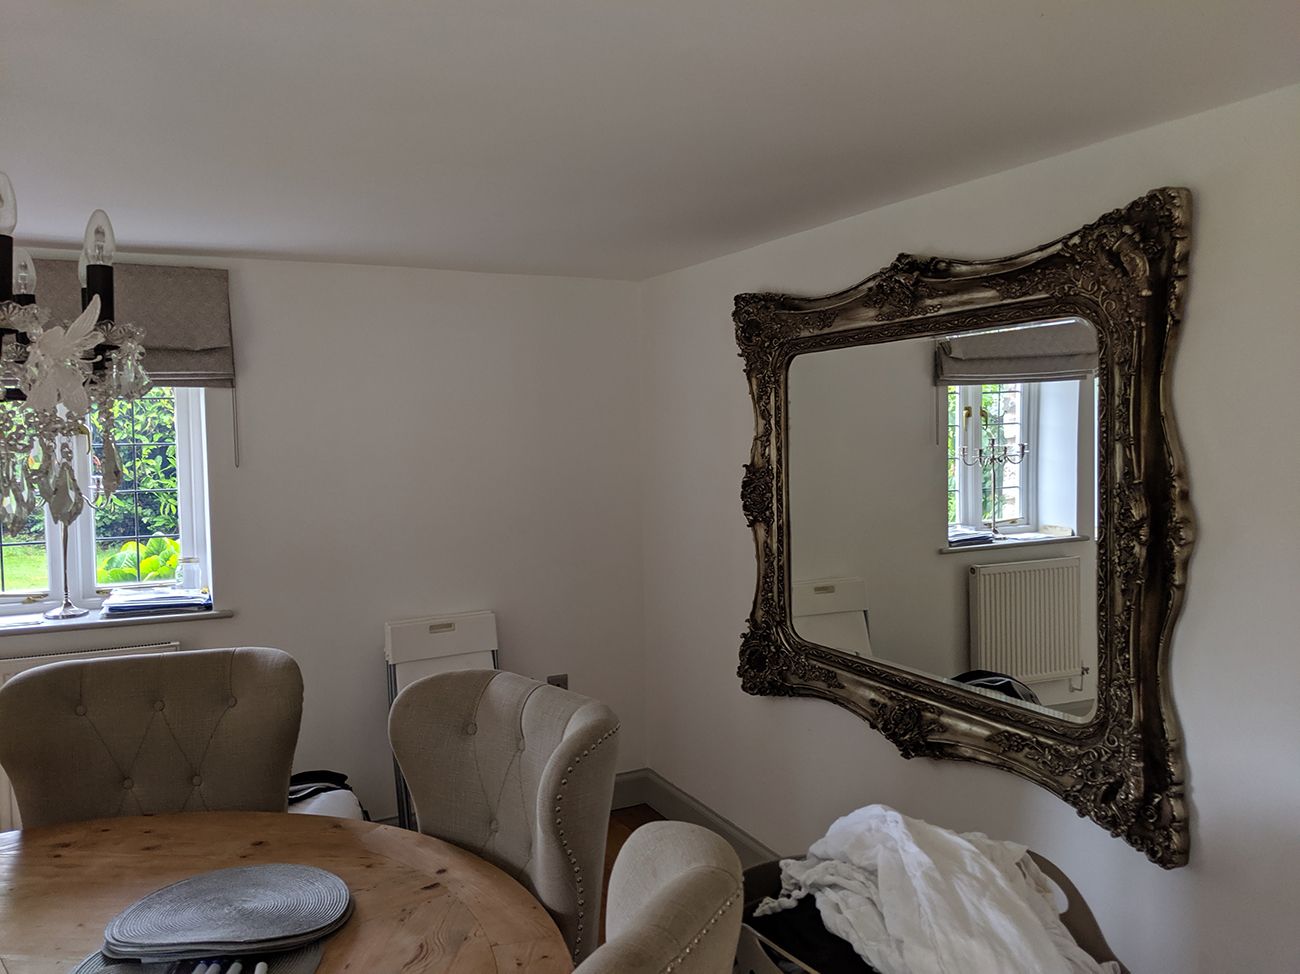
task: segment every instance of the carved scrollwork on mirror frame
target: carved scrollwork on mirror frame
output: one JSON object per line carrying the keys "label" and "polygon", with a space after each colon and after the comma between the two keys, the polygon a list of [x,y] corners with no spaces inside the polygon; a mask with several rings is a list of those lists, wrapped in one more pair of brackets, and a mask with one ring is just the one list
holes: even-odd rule
{"label": "carved scrollwork on mirror frame", "polygon": [[[1172,413],[1170,371],[1184,297],[1189,247],[1190,193],[1183,188],[1158,189],[1061,239],[1007,259],[972,261],[905,255],[851,289],[818,299],[771,293],[742,294],[735,297],[735,332],[752,396],[757,430],[741,487],[743,511],[755,535],[758,586],[740,651],[739,675],[746,693],[821,697],[853,711],[895,744],[903,755],[985,762],[1035,781],[1166,869],[1187,863],[1188,840],[1182,743],[1167,676],[1172,630],[1182,601],[1194,531],[1184,464]],[[946,336],[1063,317],[1085,318],[1097,331],[1097,463],[1096,557],[1097,665],[1096,704],[1090,719],[1075,722],[869,658],[851,655],[799,637],[792,616],[789,499],[789,377],[792,360],[802,353],[923,337]]]}

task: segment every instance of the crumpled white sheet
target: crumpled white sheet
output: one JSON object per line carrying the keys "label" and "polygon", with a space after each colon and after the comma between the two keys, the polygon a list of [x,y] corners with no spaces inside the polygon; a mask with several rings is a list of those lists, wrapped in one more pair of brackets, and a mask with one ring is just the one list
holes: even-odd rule
{"label": "crumpled white sheet", "polygon": [[806,860],[782,860],[783,895],[760,904],[757,916],[790,908],[800,899],[812,893],[827,930],[847,940],[860,956],[883,974],[1120,974],[1114,962],[1098,963],[1076,944],[1057,914],[1052,885],[1027,855],[1025,846],[990,839],[980,833],[958,834],[903,815],[885,805],[871,805],[838,819],[812,847]]}

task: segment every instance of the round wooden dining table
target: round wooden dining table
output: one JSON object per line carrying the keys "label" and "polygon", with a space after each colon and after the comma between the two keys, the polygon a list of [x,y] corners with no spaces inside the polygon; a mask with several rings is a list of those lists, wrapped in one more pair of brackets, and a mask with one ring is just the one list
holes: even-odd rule
{"label": "round wooden dining table", "polygon": [[487,862],[451,844],[419,833],[379,824],[302,814],[219,812],[108,819],[0,833],[0,971],[4,974],[64,974],[101,944],[106,923],[145,894],[186,877],[224,867],[277,862],[315,865],[339,875],[351,889],[355,913],[326,943],[319,974],[409,972],[413,974],[562,974],[573,970],[566,946],[550,915],[518,882]]}

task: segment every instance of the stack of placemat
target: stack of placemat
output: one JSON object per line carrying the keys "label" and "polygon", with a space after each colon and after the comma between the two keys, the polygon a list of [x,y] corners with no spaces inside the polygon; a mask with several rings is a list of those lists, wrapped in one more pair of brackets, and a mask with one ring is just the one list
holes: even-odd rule
{"label": "stack of placemat", "polygon": [[[101,952],[95,952],[75,968],[72,974],[188,974],[197,968],[201,961],[189,961],[144,962],[133,960],[115,960],[105,957]],[[315,974],[319,966],[323,950],[323,944],[319,942],[308,947],[279,954],[269,955],[263,959],[267,965],[267,974]],[[253,974],[257,967],[240,964],[240,974]],[[233,964],[220,965],[221,972],[228,970]]]}
{"label": "stack of placemat", "polygon": [[89,974],[119,970],[153,974],[152,967],[165,972],[173,964],[190,960],[243,959],[245,971],[251,974],[257,961],[267,962],[270,974],[309,974],[316,969],[321,951],[320,941],[341,927],[352,913],[352,902],[347,885],[338,876],[316,867],[286,864],[271,864],[224,869],[195,876],[151,893],[119,914],[106,926],[104,948],[77,967],[74,974]]}

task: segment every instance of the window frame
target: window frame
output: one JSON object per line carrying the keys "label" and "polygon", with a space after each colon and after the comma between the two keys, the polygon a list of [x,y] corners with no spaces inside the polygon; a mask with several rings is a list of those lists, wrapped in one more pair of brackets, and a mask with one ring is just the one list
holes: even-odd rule
{"label": "window frame", "polygon": [[[200,585],[207,588],[211,585],[205,389],[199,387],[172,387],[175,399],[178,528],[183,553],[198,560]],[[68,545],[69,570],[68,577],[69,595],[75,604],[91,610],[99,608],[112,588],[157,585],[157,581],[100,585],[97,580],[94,508],[88,502],[83,512],[69,528]],[[48,589],[22,592],[0,593],[0,616],[41,612],[62,603],[62,556],[60,530],[45,507],[44,511]],[[74,451],[73,467],[79,483],[86,485],[92,483],[91,449],[85,439],[79,436]]]}

